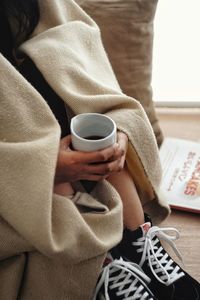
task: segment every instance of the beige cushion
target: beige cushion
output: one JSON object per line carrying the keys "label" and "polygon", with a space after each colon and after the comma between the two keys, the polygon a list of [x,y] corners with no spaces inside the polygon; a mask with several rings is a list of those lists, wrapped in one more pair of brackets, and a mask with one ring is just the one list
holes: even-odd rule
{"label": "beige cushion", "polygon": [[153,33],[153,22],[157,4],[157,0],[77,0],[83,8],[97,23],[101,29],[103,42],[108,55],[123,92],[139,100],[143,106],[148,116],[153,128],[159,146],[163,138],[154,109],[154,105],[152,99],[151,76],[152,72],[152,55]]}

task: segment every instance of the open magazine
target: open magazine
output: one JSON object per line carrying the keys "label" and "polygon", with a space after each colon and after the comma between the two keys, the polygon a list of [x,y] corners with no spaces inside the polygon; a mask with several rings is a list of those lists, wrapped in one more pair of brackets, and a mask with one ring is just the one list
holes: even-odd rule
{"label": "open magazine", "polygon": [[161,185],[161,189],[165,196],[168,201],[169,205],[173,208],[195,212],[200,214],[200,142],[194,142],[189,140],[185,140],[174,138],[165,138],[160,150],[160,155],[161,163],[163,171],[163,175]]}

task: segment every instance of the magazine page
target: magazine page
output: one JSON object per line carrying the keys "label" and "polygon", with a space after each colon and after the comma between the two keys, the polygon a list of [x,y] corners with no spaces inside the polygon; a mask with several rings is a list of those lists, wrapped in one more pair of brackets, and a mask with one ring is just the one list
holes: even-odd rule
{"label": "magazine page", "polygon": [[179,209],[191,211],[195,212],[200,213],[200,143],[191,141],[174,138],[165,138],[160,150],[160,155],[161,163],[163,171],[163,175],[161,185],[161,189],[169,203],[171,207]]}

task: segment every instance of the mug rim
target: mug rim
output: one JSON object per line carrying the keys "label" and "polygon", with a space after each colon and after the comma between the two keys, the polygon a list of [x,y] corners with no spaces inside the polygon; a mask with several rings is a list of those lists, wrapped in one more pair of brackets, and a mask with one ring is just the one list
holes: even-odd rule
{"label": "mug rim", "polygon": [[[79,139],[83,141],[88,141],[88,143],[95,143],[99,142],[99,143],[109,138],[113,133],[114,132],[116,132],[116,123],[108,116],[104,114],[98,113],[80,113],[82,114],[78,114],[74,116],[71,120],[70,126],[71,134],[72,134]],[[83,115],[91,115],[96,116],[94,115],[100,116],[109,120],[113,125],[113,129],[110,134],[103,138],[95,140],[90,140],[82,137],[77,134],[76,133],[73,129],[72,126],[72,122],[74,122],[74,120],[78,117]]]}

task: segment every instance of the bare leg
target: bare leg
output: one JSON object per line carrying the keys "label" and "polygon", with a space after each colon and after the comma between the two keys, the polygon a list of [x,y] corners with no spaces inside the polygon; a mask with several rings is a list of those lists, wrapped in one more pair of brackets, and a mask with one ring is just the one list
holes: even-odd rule
{"label": "bare leg", "polygon": [[[144,223],[144,213],[135,185],[132,178],[129,173],[128,168],[125,166],[121,172],[110,175],[107,179],[115,188],[118,192],[121,198],[123,205],[124,227],[128,229],[133,230],[137,228]],[[70,183],[62,183],[54,185],[54,192],[63,196],[71,196],[75,193]]]}
{"label": "bare leg", "polygon": [[128,168],[125,166],[123,170],[121,172],[113,174],[106,179],[115,187],[121,197],[123,205],[124,227],[128,229],[133,230],[137,228],[142,224],[144,223],[144,212],[133,180],[129,173]]}

